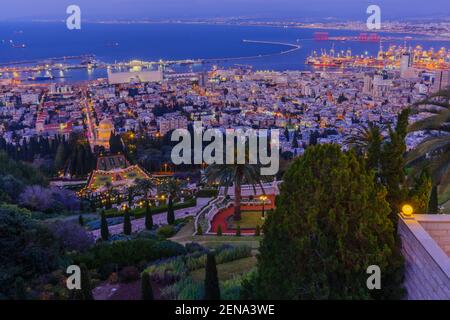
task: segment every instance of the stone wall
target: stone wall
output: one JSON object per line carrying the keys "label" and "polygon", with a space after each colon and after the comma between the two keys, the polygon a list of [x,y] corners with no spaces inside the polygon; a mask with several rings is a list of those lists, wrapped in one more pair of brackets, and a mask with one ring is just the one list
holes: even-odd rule
{"label": "stone wall", "polygon": [[[408,292],[407,299],[414,300],[450,300],[450,259],[438,244],[427,232],[422,225],[423,222],[427,222],[427,215],[417,215],[412,219],[400,219],[398,231],[402,240],[402,252],[405,259],[405,280],[404,284]],[[433,221],[435,227],[440,224],[438,221]],[[447,218],[450,222],[450,217]]]}
{"label": "stone wall", "polygon": [[437,222],[433,221],[418,221],[427,232],[436,242],[443,251],[450,257],[450,220],[448,221]]}

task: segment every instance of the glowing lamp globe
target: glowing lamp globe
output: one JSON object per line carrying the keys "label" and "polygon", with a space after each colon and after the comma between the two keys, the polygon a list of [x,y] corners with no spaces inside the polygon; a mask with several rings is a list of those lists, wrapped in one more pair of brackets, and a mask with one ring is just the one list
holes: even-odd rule
{"label": "glowing lamp globe", "polygon": [[406,205],[403,205],[402,209],[402,213],[406,216],[412,216],[412,215],[414,211],[412,206],[408,204],[404,204]]}

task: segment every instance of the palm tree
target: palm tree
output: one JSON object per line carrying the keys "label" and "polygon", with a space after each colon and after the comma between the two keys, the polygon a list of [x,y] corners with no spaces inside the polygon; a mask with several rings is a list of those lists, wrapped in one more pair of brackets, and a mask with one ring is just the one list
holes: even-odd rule
{"label": "palm tree", "polygon": [[181,191],[184,186],[184,184],[182,181],[174,179],[170,179],[161,185],[160,184],[159,192],[166,194],[168,198],[167,215],[167,220],[168,224],[174,224],[175,220],[175,216],[174,212],[173,203],[174,199],[175,199],[181,196]]}
{"label": "palm tree", "polygon": [[107,209],[111,209],[112,205],[112,199],[114,196],[116,192],[115,192],[113,184],[109,181],[108,180],[105,184],[106,192],[106,207]]}
{"label": "palm tree", "polygon": [[346,145],[355,149],[361,154],[367,153],[369,147],[372,141],[376,139],[380,138],[381,133],[379,127],[372,122],[369,122],[368,124],[360,126],[361,127],[356,128],[356,132],[345,138],[344,142]]}
{"label": "palm tree", "polygon": [[145,206],[145,225],[147,230],[148,230],[152,229],[153,225],[152,215],[151,210],[149,196],[151,195],[151,191],[155,189],[156,187],[155,183],[150,179],[136,179],[135,182],[137,188],[142,192],[144,196]]}
{"label": "palm tree", "polygon": [[409,152],[407,156],[407,164],[414,168],[414,172],[421,172],[424,167],[428,167],[430,171],[434,185],[442,185],[444,191],[450,182],[450,135],[447,134],[450,133],[450,88],[433,94],[425,100],[415,103],[412,108],[413,112],[417,113],[425,111],[433,114],[431,116],[416,122],[409,126],[408,132],[425,131],[437,131],[438,135],[426,139],[422,142],[414,149]]}
{"label": "palm tree", "polygon": [[355,133],[349,136],[344,140],[344,144],[351,148],[355,149],[358,154],[363,155],[366,159],[367,169],[373,169],[377,172],[379,172],[380,166],[380,157],[382,148],[383,138],[380,127],[371,122],[366,125],[364,125],[357,128]]}
{"label": "palm tree", "polygon": [[127,195],[128,205],[130,208],[133,204],[134,197],[136,196],[139,191],[138,187],[135,185],[130,185],[127,190]]}
{"label": "palm tree", "polygon": [[208,167],[205,171],[205,176],[204,178],[205,182],[210,184],[217,183],[221,186],[225,186],[225,195],[227,195],[230,186],[234,185],[234,193],[235,197],[234,210],[234,220],[237,221],[241,219],[241,186],[244,184],[250,184],[253,188],[255,195],[256,193],[256,185],[259,185],[264,193],[263,185],[262,184],[265,179],[260,174],[260,165],[250,164],[238,164],[214,164]]}

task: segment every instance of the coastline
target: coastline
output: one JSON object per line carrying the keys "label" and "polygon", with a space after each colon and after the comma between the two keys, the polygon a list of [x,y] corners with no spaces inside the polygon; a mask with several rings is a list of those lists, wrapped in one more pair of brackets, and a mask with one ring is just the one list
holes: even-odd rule
{"label": "coastline", "polygon": [[[406,34],[412,37],[415,36],[424,36],[427,38],[414,38],[414,40],[427,41],[450,41],[450,28],[448,36],[438,36],[432,33],[416,31],[384,29],[382,30],[367,30],[364,24],[358,21],[344,22],[342,23],[359,23],[360,27],[338,26],[328,25],[321,23],[284,22],[284,23],[272,21],[273,22],[259,22],[255,21],[249,22],[240,22],[238,23],[214,21],[207,20],[203,21],[179,20],[163,20],[159,21],[155,20],[86,20],[85,23],[92,24],[128,25],[132,24],[141,25],[149,24],[154,25],[160,24],[173,25],[194,25],[217,26],[251,27],[261,27],[287,29],[300,29],[323,30],[334,30],[373,33]],[[42,23],[65,23],[65,20],[46,20],[38,19],[31,22]],[[393,22],[385,22],[388,24]]]}

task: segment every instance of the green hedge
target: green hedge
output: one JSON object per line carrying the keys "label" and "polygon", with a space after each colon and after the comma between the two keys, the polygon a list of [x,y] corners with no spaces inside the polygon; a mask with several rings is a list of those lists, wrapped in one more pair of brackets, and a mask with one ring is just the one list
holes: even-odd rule
{"label": "green hedge", "polygon": [[[174,210],[188,208],[196,206],[196,199],[191,199],[189,200],[188,200],[183,203],[176,203],[174,206]],[[110,209],[105,211],[106,218],[107,217],[118,217],[123,216],[123,211],[119,211],[116,209]],[[130,211],[131,216],[133,216],[136,218],[141,218],[145,216],[145,208],[138,208]],[[152,214],[157,214],[162,213],[167,211],[167,205],[163,205],[156,208],[153,207],[151,208]]]}
{"label": "green hedge", "polygon": [[218,195],[218,190],[216,189],[202,189],[204,190],[200,190],[196,193],[196,197],[209,198],[213,197],[217,197]]}
{"label": "green hedge", "polygon": [[90,269],[98,268],[108,264],[116,264],[119,268],[125,266],[136,265],[142,262],[148,262],[159,259],[186,254],[186,249],[180,244],[166,240],[162,241],[151,239],[135,239],[137,240],[123,241],[117,241],[110,243],[101,243],[95,246],[87,252],[75,257],[75,261],[79,264],[84,263]]}

